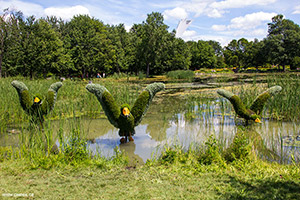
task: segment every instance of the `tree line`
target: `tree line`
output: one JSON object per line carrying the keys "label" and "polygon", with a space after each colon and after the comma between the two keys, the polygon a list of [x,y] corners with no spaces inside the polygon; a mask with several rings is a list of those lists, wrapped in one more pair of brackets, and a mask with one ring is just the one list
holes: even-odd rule
{"label": "tree line", "polygon": [[225,47],[221,47],[220,43],[215,41],[186,41],[175,37],[175,30],[168,32],[169,27],[164,23],[163,14],[156,12],[147,15],[147,19],[139,24],[134,24],[129,31],[126,31],[124,24],[114,25],[105,24],[101,21],[87,15],[76,15],[68,22],[54,16],[36,19],[35,16],[24,17],[21,11],[5,9],[0,17],[0,77],[21,75],[28,77],[45,77],[52,75],[68,77],[72,76],[81,77],[95,77],[97,73],[111,74],[116,73],[143,73],[147,75],[162,74],[169,71],[190,69],[234,67],[238,68],[277,65],[284,69],[288,64],[293,70],[300,66],[300,27],[291,20],[284,19],[283,15],[274,16],[271,23],[268,23],[268,35],[262,40],[249,41],[244,38],[233,40]]}

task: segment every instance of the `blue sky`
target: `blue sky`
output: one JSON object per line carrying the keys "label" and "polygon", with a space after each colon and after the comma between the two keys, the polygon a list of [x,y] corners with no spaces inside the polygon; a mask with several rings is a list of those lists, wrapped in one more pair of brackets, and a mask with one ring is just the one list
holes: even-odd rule
{"label": "blue sky", "polygon": [[152,12],[161,12],[164,16],[164,22],[170,27],[170,31],[176,28],[180,19],[188,18],[193,21],[181,37],[185,40],[214,40],[220,42],[222,46],[226,45],[233,39],[239,39],[243,37],[249,40],[256,38],[261,39],[267,36],[267,23],[271,22],[271,18],[278,14],[283,14],[285,18],[293,21],[297,24],[300,24],[300,0],[190,0],[186,1],[180,0],[154,0],[150,1],[142,0],[85,0],[83,1],[75,0],[0,0],[0,10],[10,7],[23,12],[25,16],[34,15],[39,18],[40,17],[55,15],[68,21],[73,15],[80,14],[87,14],[102,21],[106,24],[116,24],[123,23],[128,30],[134,24],[141,23],[146,20],[148,14]]}

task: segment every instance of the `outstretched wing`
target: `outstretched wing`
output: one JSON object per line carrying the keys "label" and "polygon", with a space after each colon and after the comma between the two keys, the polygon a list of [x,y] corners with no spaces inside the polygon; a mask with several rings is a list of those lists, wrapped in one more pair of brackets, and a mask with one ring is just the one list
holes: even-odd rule
{"label": "outstretched wing", "polygon": [[131,114],[134,116],[135,122],[134,120],[134,125],[137,126],[141,121],[143,117],[146,113],[152,100],[156,93],[164,89],[165,87],[166,86],[162,83],[153,83],[149,85],[145,88],[145,89],[138,97],[134,104],[134,105],[131,110]]}
{"label": "outstretched wing", "polygon": [[257,114],[260,115],[267,100],[272,96],[278,93],[282,90],[282,87],[280,86],[274,86],[268,89],[264,92],[259,95],[254,101],[251,106],[250,109]]}
{"label": "outstretched wing", "polygon": [[118,119],[120,115],[120,110],[117,105],[114,98],[113,97],[110,93],[104,86],[97,84],[88,84],[86,87],[87,90],[95,95],[100,103],[107,117],[111,124],[115,126],[117,128],[119,128],[118,121]]}
{"label": "outstretched wing", "polygon": [[19,98],[20,103],[24,111],[29,114],[31,106],[32,106],[33,102],[32,98],[31,98],[27,87],[23,82],[14,80],[11,84],[17,91]]}
{"label": "outstretched wing", "polygon": [[50,86],[46,95],[46,97],[44,101],[43,100],[41,107],[42,105],[42,112],[44,115],[49,113],[49,112],[53,110],[56,101],[58,90],[61,88],[62,84],[61,82],[57,82],[55,83],[54,83]]}
{"label": "outstretched wing", "polygon": [[238,96],[233,94],[232,92],[222,89],[218,89],[217,92],[220,95],[226,98],[230,101],[233,106],[236,113],[241,117],[247,120],[251,119],[251,113],[247,110],[245,106],[241,100]]}

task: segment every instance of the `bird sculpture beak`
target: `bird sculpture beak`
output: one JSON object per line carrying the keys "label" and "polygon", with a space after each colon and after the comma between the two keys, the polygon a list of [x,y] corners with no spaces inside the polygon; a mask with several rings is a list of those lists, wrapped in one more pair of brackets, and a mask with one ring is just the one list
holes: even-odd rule
{"label": "bird sculpture beak", "polygon": [[122,112],[125,117],[126,115],[126,117],[130,115],[130,112],[128,108],[126,107],[124,108],[123,108]]}
{"label": "bird sculpture beak", "polygon": [[260,119],[258,118],[256,118],[255,121],[257,123],[261,123]]}
{"label": "bird sculpture beak", "polygon": [[34,103],[39,103],[40,101],[41,100],[37,97],[34,98]]}

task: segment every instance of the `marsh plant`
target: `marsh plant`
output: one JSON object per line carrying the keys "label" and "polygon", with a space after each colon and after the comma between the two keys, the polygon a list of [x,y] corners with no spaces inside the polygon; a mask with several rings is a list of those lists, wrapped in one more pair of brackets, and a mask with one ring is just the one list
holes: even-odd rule
{"label": "marsh plant", "polygon": [[284,88],[283,89],[280,96],[274,97],[274,103],[272,104],[266,104],[269,108],[269,112],[272,118],[285,120],[288,121],[299,121],[300,119],[300,103],[299,99],[300,95],[300,81],[299,74],[292,74],[282,75],[278,75],[268,76],[267,81],[268,86],[273,85],[280,85]]}

